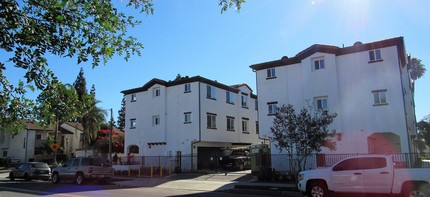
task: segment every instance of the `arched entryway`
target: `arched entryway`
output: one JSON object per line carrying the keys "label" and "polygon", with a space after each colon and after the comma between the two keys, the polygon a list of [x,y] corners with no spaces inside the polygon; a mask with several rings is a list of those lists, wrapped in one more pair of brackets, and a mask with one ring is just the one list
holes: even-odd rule
{"label": "arched entryway", "polygon": [[378,154],[397,153],[401,153],[401,148],[400,137],[396,134],[389,132],[386,132],[382,133],[375,133],[371,135],[367,138],[368,144],[368,152],[374,154]]}
{"label": "arched entryway", "polygon": [[133,154],[139,154],[139,147],[136,145],[131,145],[128,147],[128,151],[126,152]]}

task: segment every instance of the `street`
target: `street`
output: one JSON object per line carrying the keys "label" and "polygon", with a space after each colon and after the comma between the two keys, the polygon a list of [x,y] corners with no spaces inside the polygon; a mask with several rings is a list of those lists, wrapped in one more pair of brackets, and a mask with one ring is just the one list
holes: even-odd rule
{"label": "street", "polygon": [[103,197],[101,196],[118,197],[145,196],[153,197],[166,196],[217,196],[234,197],[232,196],[249,197],[256,196],[260,197],[263,195],[256,195],[238,194],[225,191],[232,187],[233,183],[239,181],[246,181],[251,177],[244,173],[230,173],[226,175],[222,173],[214,174],[197,175],[193,174],[181,174],[173,176],[169,178],[135,178],[125,177],[115,178],[111,183],[104,185],[99,185],[95,183],[87,183],[83,185],[77,185],[72,182],[63,182],[59,184],[54,184],[50,182],[37,180],[29,181],[19,180],[9,181],[7,171],[0,174],[0,197],[6,197],[10,196],[19,197],[37,196],[58,197]]}

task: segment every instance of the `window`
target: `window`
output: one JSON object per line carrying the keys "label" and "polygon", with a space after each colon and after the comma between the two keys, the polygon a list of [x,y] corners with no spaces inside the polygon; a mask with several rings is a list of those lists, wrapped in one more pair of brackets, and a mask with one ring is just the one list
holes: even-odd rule
{"label": "window", "polygon": [[323,69],[325,68],[324,59],[322,58],[316,58],[318,59],[314,59],[313,62],[313,70],[318,70]]}
{"label": "window", "polygon": [[161,91],[160,88],[154,88],[153,91],[153,97],[159,97],[161,95]]}
{"label": "window", "polygon": [[273,115],[276,114],[277,110],[277,106],[278,102],[269,102],[271,103],[267,103],[268,107],[268,113],[269,115]]}
{"label": "window", "polygon": [[242,118],[242,132],[245,133],[249,133],[248,129],[248,125],[249,119],[247,118]]}
{"label": "window", "polygon": [[254,122],[256,123],[256,134],[259,134],[259,122],[258,121]]}
{"label": "window", "polygon": [[184,91],[185,93],[190,92],[191,92],[191,85],[192,84],[188,83],[184,85],[185,90]]}
{"label": "window", "polygon": [[271,68],[267,69],[267,79],[276,78],[276,75],[275,68]]}
{"label": "window", "polygon": [[216,114],[214,114],[208,113],[207,116],[207,128],[210,129],[216,129]]}
{"label": "window", "polygon": [[243,93],[242,92],[241,99],[242,107],[247,108],[248,108],[248,95]]}
{"label": "window", "polygon": [[158,116],[153,116],[152,120],[153,118],[153,126],[160,125],[160,116],[156,115]]}
{"label": "window", "polygon": [[132,129],[136,128],[136,119],[130,119],[130,129]]}
{"label": "window", "polygon": [[136,94],[131,94],[131,102],[135,102],[137,99]]}
{"label": "window", "polygon": [[369,51],[369,62],[380,61],[382,60],[381,53],[381,52],[378,48],[377,50],[373,50]]}
{"label": "window", "polygon": [[235,119],[236,118],[227,116],[227,130],[230,131],[234,131],[234,121]]}
{"label": "window", "polygon": [[42,135],[40,134],[36,134],[36,140],[41,140],[42,139]]}
{"label": "window", "polygon": [[226,102],[230,104],[234,104],[234,93],[230,92],[231,91],[226,91]]}
{"label": "window", "polygon": [[387,90],[386,89],[382,89],[380,90],[376,90],[372,91],[372,92],[374,99],[374,105],[384,105],[388,104],[387,101],[386,94]]}
{"label": "window", "polygon": [[316,108],[318,110],[327,110],[328,104],[327,97],[318,97],[314,98],[315,109]]}
{"label": "window", "polygon": [[386,159],[383,157],[369,157],[367,158],[355,158],[347,159],[341,162],[340,163],[333,167],[333,171],[341,171],[354,170],[358,170],[375,169],[384,168],[387,166]]}
{"label": "window", "polygon": [[212,99],[216,99],[215,91],[215,87],[208,85],[207,86],[207,98]]}
{"label": "window", "polygon": [[255,100],[255,110],[259,111],[258,110],[258,100]]}
{"label": "window", "polygon": [[191,123],[191,112],[185,112],[184,115],[184,123],[186,124],[187,123]]}

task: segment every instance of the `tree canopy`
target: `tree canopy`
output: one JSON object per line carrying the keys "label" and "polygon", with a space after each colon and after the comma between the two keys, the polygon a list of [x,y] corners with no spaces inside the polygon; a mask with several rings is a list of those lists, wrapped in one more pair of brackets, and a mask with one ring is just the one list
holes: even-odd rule
{"label": "tree canopy", "polygon": [[[33,99],[27,98],[27,91],[50,91],[53,86],[58,87],[61,82],[48,67],[49,63],[48,56],[56,56],[64,58],[76,58],[78,64],[91,61],[92,67],[98,67],[101,63],[106,64],[114,55],[122,56],[126,60],[135,55],[140,55],[143,45],[134,37],[127,35],[127,30],[142,22],[126,12],[121,11],[110,1],[87,1],[65,0],[44,1],[30,0],[1,0],[0,5],[0,49],[6,56],[4,61],[0,63],[0,114],[0,127],[18,128],[21,123],[21,119],[34,117],[33,114],[35,105]],[[152,0],[131,0],[125,2],[127,7],[136,9],[142,14],[150,14],[154,13]],[[23,78],[16,84],[12,84],[2,70],[13,67],[24,70]],[[235,7],[238,11],[245,0],[218,0],[222,13],[231,7]]]}
{"label": "tree canopy", "polygon": [[286,151],[289,159],[288,161],[291,172],[296,173],[300,172],[306,165],[306,157],[312,153],[321,151],[321,147],[326,147],[332,150],[336,150],[336,143],[328,138],[329,136],[334,134],[336,131],[329,131],[328,127],[334,120],[337,115],[336,113],[331,114],[326,110],[312,110],[312,108],[302,108],[297,114],[293,105],[288,104],[277,107],[277,111],[275,115],[271,129],[272,135],[271,140],[280,151]]}
{"label": "tree canopy", "polygon": [[423,76],[426,70],[425,66],[422,64],[420,59],[416,58],[412,58],[411,61],[411,72],[410,70],[411,79],[416,80]]}
{"label": "tree canopy", "polygon": [[422,120],[417,123],[418,135],[418,148],[419,146],[421,150],[423,150],[427,147],[430,147],[430,115],[428,115]]}

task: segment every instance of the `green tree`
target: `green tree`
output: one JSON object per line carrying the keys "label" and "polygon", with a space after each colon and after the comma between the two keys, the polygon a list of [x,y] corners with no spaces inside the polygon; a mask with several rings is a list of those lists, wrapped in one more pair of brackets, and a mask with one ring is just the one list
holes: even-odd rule
{"label": "green tree", "polygon": [[410,71],[411,79],[416,80],[423,76],[426,70],[425,66],[422,64],[420,59],[416,58],[412,58],[411,61],[411,69]]}
{"label": "green tree", "polygon": [[[84,130],[85,138],[85,142],[89,145],[93,145],[97,140],[98,136],[98,132],[100,129],[101,125],[105,122],[106,112],[106,111],[96,106],[98,105],[95,105],[101,101],[96,101],[92,102],[90,98],[87,98],[90,103],[87,108],[86,107],[80,117],[80,122],[82,125]],[[87,95],[87,97],[92,97],[89,95]]]}
{"label": "green tree", "polygon": [[119,111],[118,109],[118,114],[117,125],[118,129],[123,130],[124,130],[125,126],[125,116],[126,110],[125,106],[126,102],[126,97],[124,94],[121,102],[121,107]]}
{"label": "green tree", "polygon": [[296,113],[293,105],[288,104],[277,108],[277,111],[275,115],[271,129],[272,137],[270,137],[272,141],[279,150],[287,152],[290,172],[296,175],[306,167],[306,158],[312,153],[321,151],[321,147],[325,146],[331,150],[335,150],[336,143],[328,138],[329,136],[334,134],[334,131],[329,132],[328,127],[334,120],[337,115],[336,113],[331,114],[326,110],[312,110],[310,107],[301,109],[300,113]]}
{"label": "green tree", "polygon": [[78,95],[78,97],[79,101],[83,101],[83,98],[85,94],[87,94],[86,80],[84,76],[84,71],[82,67],[81,67],[80,71],[73,85]]}
{"label": "green tree", "polygon": [[[1,127],[13,128],[21,124],[21,119],[30,117],[34,110],[34,100],[26,98],[26,90],[37,90],[44,91],[59,82],[48,66],[48,57],[52,56],[76,58],[78,63],[90,61],[93,68],[99,66],[101,62],[105,64],[114,56],[122,56],[127,60],[133,55],[140,55],[143,45],[134,37],[127,35],[127,30],[142,22],[126,12],[121,11],[110,1],[81,1],[59,0],[47,1],[25,0],[1,0],[0,5],[0,49],[5,53],[4,62],[0,62],[0,110],[1,114],[0,121]],[[153,0],[131,0],[125,2],[126,6],[136,9],[142,14],[153,14]],[[26,71],[18,85],[11,84],[3,72],[7,68],[15,67]],[[235,7],[239,10],[244,0],[219,0],[222,12],[231,7]]]}
{"label": "green tree", "polygon": [[[61,83],[54,81],[51,86],[44,90],[37,98],[38,105],[36,108],[37,119],[41,125],[46,127],[51,126],[55,126],[54,142],[57,142],[58,133],[59,127],[61,124],[78,117],[79,100],[76,91],[72,85],[68,84],[65,85]],[[54,155],[54,163],[56,163],[57,152],[55,150]]]}
{"label": "green tree", "polygon": [[430,115],[429,115],[424,118],[424,119],[417,123],[418,135],[418,146],[421,151],[425,149],[426,145],[428,147],[430,147]]}

